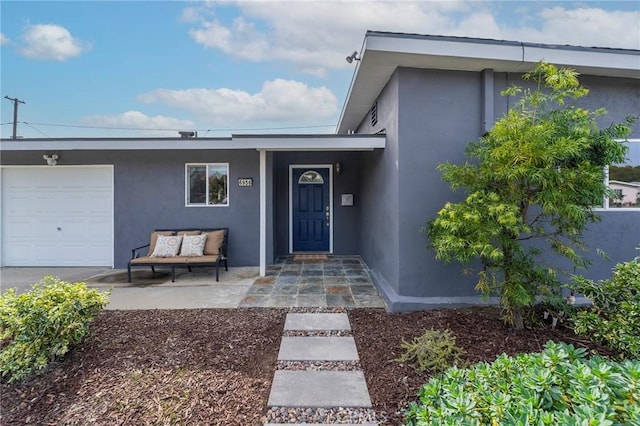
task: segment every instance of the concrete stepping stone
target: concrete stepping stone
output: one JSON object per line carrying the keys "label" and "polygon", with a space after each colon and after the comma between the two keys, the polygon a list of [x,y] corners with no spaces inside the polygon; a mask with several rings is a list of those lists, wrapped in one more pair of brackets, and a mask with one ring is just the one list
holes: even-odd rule
{"label": "concrete stepping stone", "polygon": [[306,331],[329,330],[351,330],[351,328],[347,313],[289,313],[286,317],[284,330],[302,330]]}
{"label": "concrete stepping stone", "polygon": [[279,361],[284,360],[307,361],[358,361],[359,359],[354,337],[289,337],[285,336],[282,339],[278,357]]}
{"label": "concrete stepping stone", "polygon": [[325,407],[372,407],[371,402],[363,372],[359,371],[299,371],[277,370],[274,375],[268,403],[269,407],[308,407],[312,408]]}

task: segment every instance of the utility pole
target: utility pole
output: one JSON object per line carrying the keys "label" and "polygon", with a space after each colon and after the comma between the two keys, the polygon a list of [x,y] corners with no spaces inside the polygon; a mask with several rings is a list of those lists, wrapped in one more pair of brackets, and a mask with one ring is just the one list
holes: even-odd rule
{"label": "utility pole", "polygon": [[20,103],[25,104],[25,102],[16,98],[11,98],[7,96],[5,96],[5,98],[13,102],[14,106],[13,117],[13,134],[12,139],[17,139],[17,128],[18,104]]}

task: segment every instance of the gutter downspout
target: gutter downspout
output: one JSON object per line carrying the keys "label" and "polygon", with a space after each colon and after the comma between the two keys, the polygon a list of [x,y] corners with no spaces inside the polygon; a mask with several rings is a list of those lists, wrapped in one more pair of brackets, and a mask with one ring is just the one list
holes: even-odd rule
{"label": "gutter downspout", "polygon": [[482,104],[481,117],[481,134],[483,135],[490,131],[495,123],[494,108],[494,73],[492,69],[484,69],[481,73],[481,100]]}

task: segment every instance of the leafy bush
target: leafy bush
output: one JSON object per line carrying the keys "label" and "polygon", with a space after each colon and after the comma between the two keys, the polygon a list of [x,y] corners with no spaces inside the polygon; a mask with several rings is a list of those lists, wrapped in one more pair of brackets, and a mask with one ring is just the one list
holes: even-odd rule
{"label": "leafy bush", "polygon": [[406,416],[406,424],[410,426],[426,425],[587,425],[640,424],[640,360],[630,360],[619,362],[608,360],[598,356],[587,359],[585,350],[561,343],[548,342],[542,353],[524,354],[513,357],[502,355],[491,364],[480,363],[469,369],[450,368],[442,375],[432,379],[420,389],[418,403],[411,403]]}
{"label": "leafy bush", "polygon": [[69,283],[53,277],[47,276],[33,286],[31,291],[16,296],[15,289],[10,289],[0,296],[0,339],[2,346],[0,353],[0,370],[3,379],[8,378],[9,382],[21,379],[43,368],[56,357],[67,353],[71,345],[78,344],[88,332],[89,322],[108,304],[108,293],[87,289],[84,283]]}
{"label": "leafy bush", "polygon": [[595,282],[579,276],[575,276],[569,286],[572,290],[583,294],[592,301],[592,306],[577,313],[574,317],[574,329],[576,333],[588,336],[594,341],[636,357],[640,354],[640,257],[634,260],[616,265],[611,279]]}
{"label": "leafy bush", "polygon": [[438,330],[430,329],[420,336],[415,338],[410,342],[403,340],[401,345],[405,352],[402,356],[394,360],[401,363],[416,363],[415,367],[419,372],[431,371],[439,373],[460,362],[460,356],[465,352],[456,345],[456,339],[450,330]]}

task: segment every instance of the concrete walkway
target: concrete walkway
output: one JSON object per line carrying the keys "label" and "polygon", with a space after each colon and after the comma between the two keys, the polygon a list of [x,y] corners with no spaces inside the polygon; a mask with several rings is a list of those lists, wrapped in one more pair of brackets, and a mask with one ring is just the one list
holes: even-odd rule
{"label": "concrete walkway", "polygon": [[[347,370],[339,368],[341,362],[360,361],[353,336],[331,336],[333,332],[347,332],[351,330],[347,313],[289,313],[286,318],[283,336],[278,357],[279,362],[292,362],[307,361],[313,363],[325,363],[331,360],[336,368],[327,370],[305,369],[279,369],[275,372],[268,403],[270,410],[269,418],[281,416],[283,412],[297,409],[303,420],[318,419],[317,423],[292,423],[295,424],[327,424],[336,422],[321,423],[328,417],[316,413],[325,413],[333,410],[344,411],[345,409],[370,408],[371,402],[363,372],[359,369]],[[300,333],[327,334],[327,336],[305,336]],[[266,423],[270,426],[292,424],[289,420],[287,423]],[[360,422],[356,424],[376,425],[370,422]],[[287,332],[293,332],[294,336],[286,336]]]}
{"label": "concrete walkway", "polygon": [[370,279],[366,267],[357,256],[330,256],[326,261],[296,262],[290,257],[284,257],[268,268],[267,277],[260,277],[258,267],[232,267],[227,271],[220,271],[220,282],[215,282],[215,268],[197,268],[190,272],[185,269],[176,269],[176,282],[171,282],[170,271],[159,269],[153,274],[149,268],[132,270],[133,283],[128,283],[126,270],[106,268],[70,267],[0,267],[0,291],[15,287],[19,293],[29,290],[34,283],[49,275],[71,282],[84,282],[90,287],[111,291],[110,302],[106,308],[115,310],[273,307],[277,308],[304,307],[386,307]]}

